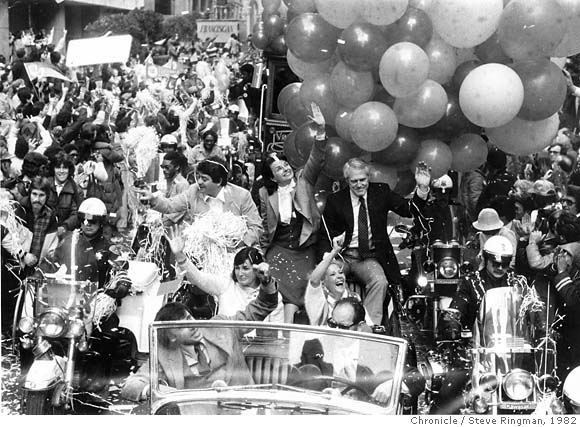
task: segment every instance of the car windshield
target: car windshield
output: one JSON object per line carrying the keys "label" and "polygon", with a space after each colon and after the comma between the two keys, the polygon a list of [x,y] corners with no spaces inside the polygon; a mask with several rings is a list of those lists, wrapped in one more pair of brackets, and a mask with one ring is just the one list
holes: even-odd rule
{"label": "car windshield", "polygon": [[155,322],[151,329],[151,370],[152,407],[153,413],[224,414],[315,413],[394,413],[398,405],[406,352],[406,342],[402,339],[335,329],[295,325],[279,325],[254,322],[203,321],[176,321],[172,322]]}

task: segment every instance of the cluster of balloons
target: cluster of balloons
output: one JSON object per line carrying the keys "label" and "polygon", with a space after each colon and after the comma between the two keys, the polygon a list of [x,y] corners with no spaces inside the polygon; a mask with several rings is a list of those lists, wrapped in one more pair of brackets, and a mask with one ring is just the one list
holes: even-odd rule
{"label": "cluster of balloons", "polygon": [[277,16],[285,16],[288,22],[284,30],[289,67],[303,82],[290,84],[281,91],[277,105],[294,130],[286,143],[286,153],[294,166],[303,166],[312,142],[302,138],[314,138],[308,116],[312,101],[319,105],[327,123],[334,131],[327,144],[324,172],[330,178],[340,177],[342,164],[351,156],[362,156],[373,162],[372,180],[407,186],[416,164],[422,160],[431,167],[433,179],[452,169],[462,172],[475,169],[486,161],[488,145],[481,135],[483,130],[494,145],[510,154],[525,155],[537,152],[546,147],[556,135],[559,123],[557,113],[566,97],[566,80],[558,64],[563,61],[549,59],[580,53],[580,1],[571,0],[387,0],[262,0],[265,16],[262,30],[266,35],[266,22],[278,22]]}
{"label": "cluster of balloons", "polygon": [[252,44],[258,49],[269,51],[279,55],[285,54],[287,50],[285,33],[286,29],[288,8],[283,4],[281,0],[262,0],[263,9],[262,18],[254,25],[252,32]]}

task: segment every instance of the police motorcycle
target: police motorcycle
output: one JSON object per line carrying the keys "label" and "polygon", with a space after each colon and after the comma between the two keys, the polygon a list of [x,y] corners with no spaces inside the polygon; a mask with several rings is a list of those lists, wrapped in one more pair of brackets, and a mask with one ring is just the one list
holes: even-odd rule
{"label": "police motorcycle", "polygon": [[[115,311],[131,288],[131,281],[127,273],[127,259],[113,259],[106,247],[93,250],[78,230],[74,230],[70,236],[65,237],[55,251],[58,256],[43,260],[36,272],[23,283],[19,297],[19,319],[17,324],[20,335],[20,356],[21,360],[24,414],[60,414],[85,412],[108,407],[107,399],[110,381],[116,376],[123,377],[129,374],[136,351],[135,337],[131,331],[121,326]],[[101,227],[102,221],[106,221],[107,213],[104,203],[97,198],[89,198],[80,205],[79,214],[85,227]],[[99,289],[99,277],[107,263],[110,267],[105,286]]]}

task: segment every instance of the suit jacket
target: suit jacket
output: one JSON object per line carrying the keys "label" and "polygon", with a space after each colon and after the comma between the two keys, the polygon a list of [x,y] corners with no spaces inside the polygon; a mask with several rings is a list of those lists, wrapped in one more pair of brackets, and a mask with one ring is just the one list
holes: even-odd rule
{"label": "suit jacket", "polygon": [[[207,328],[200,329],[204,338],[211,365],[211,372],[205,377],[200,377],[194,386],[199,387],[211,386],[212,382],[219,379],[224,381],[229,385],[246,385],[255,383],[247,366],[239,340],[243,334],[249,332],[241,329]],[[158,351],[160,378],[166,381],[169,386],[182,390],[185,386],[184,356],[182,348],[170,349],[159,346]],[[249,304],[244,311],[238,311],[233,317],[215,316],[213,320],[220,320],[261,321],[277,307],[278,301],[278,292],[269,295],[261,288],[258,297]],[[136,373],[128,378],[121,392],[122,398],[134,401],[139,401],[143,390],[149,383],[149,360]]]}
{"label": "suit jacket", "polygon": [[[390,210],[404,217],[409,217],[420,214],[427,202],[414,194],[412,199],[408,200],[393,192],[387,184],[377,183],[370,183],[367,195],[367,203],[373,242],[375,246],[377,260],[383,268],[390,283],[401,283],[401,277],[398,263],[387,232],[387,217]],[[345,248],[351,243],[354,224],[352,204],[349,187],[328,196],[323,218],[331,239],[345,232]],[[325,228],[321,227],[319,235],[322,251],[329,252],[331,243]]]}
{"label": "suit jacket", "polygon": [[[229,183],[223,188],[224,196],[224,210],[240,216],[245,217],[248,229],[243,239],[244,243],[249,246],[253,246],[259,242],[260,235],[263,230],[258,210],[248,190]],[[163,197],[158,197],[152,208],[162,213],[167,214],[181,212],[187,212],[184,221],[192,222],[196,217],[209,211],[211,206],[204,201],[203,195],[199,191],[197,183],[189,186],[188,190],[174,197],[168,199]]]}

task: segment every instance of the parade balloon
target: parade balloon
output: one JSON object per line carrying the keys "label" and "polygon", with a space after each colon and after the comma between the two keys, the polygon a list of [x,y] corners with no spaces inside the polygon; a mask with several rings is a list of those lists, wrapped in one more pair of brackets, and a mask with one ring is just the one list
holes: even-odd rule
{"label": "parade balloon", "polygon": [[419,136],[416,130],[414,129],[403,126],[399,126],[397,134],[394,141],[385,149],[381,151],[372,153],[372,160],[381,164],[394,166],[407,165],[415,158],[418,152],[420,144]]}
{"label": "parade balloon", "polygon": [[434,29],[446,42],[455,47],[473,47],[483,42],[489,38],[497,28],[503,9],[503,0],[471,0],[467,2],[464,0],[433,0],[432,6],[429,10],[429,15],[432,21]]}
{"label": "parade balloon", "polygon": [[322,62],[332,57],[336,49],[338,30],[323,19],[319,14],[313,13],[303,13],[292,20],[288,25],[286,32],[286,43],[288,47],[296,57],[306,62]]}
{"label": "parade balloon", "polygon": [[475,47],[474,52],[478,59],[483,63],[495,63],[508,64],[512,62],[512,59],[506,54],[501,46],[498,33],[496,30],[493,35],[481,44]]}
{"label": "parade balloon", "polygon": [[401,98],[397,98],[394,105],[394,111],[400,124],[410,127],[417,128],[425,128],[431,126],[439,121],[444,116],[448,101],[447,95],[445,89],[439,84],[429,79],[428,78],[418,91],[407,97]]}
{"label": "parade balloon", "polygon": [[430,65],[428,78],[440,84],[444,85],[450,81],[455,71],[457,65],[456,60],[455,48],[454,48],[438,36],[434,36],[425,48],[425,52],[428,56]]}
{"label": "parade balloon", "polygon": [[420,9],[426,12],[428,12],[432,6],[433,0],[409,0],[409,8],[413,8]]}
{"label": "parade balloon", "polygon": [[284,34],[280,34],[275,38],[271,41],[269,47],[266,49],[278,55],[282,55],[286,54],[287,50],[287,47]]}
{"label": "parade balloon", "polygon": [[311,63],[303,61],[298,58],[289,50],[287,50],[286,54],[289,67],[296,75],[304,80],[306,80],[319,74],[330,73],[338,60],[335,56],[321,62]]}
{"label": "parade balloon", "polygon": [[515,60],[520,60],[534,58],[542,56],[554,56],[555,50],[563,39],[566,30],[565,23],[567,22],[564,10],[556,0],[512,0],[507,4],[501,18],[498,30],[498,35],[501,46],[507,55]]}
{"label": "parade balloon", "polygon": [[473,123],[482,127],[498,127],[510,122],[518,113],[523,103],[524,95],[524,88],[521,80],[515,71],[505,65],[492,63],[479,66],[466,76],[460,88],[459,97],[461,109],[467,118]]}
{"label": "parade balloon", "polygon": [[398,124],[397,119],[392,109],[384,104],[376,102],[368,102],[361,105],[353,112],[350,130],[353,140],[360,148],[369,152],[374,152],[382,150],[388,147],[393,141],[397,134]]}
{"label": "parade balloon", "polygon": [[294,169],[298,169],[304,166],[307,160],[307,156],[306,158],[301,157],[297,150],[295,141],[296,131],[292,131],[287,137],[284,143],[284,154],[287,160]]}
{"label": "parade balloon", "polygon": [[318,126],[312,121],[308,121],[301,126],[296,130],[295,143],[296,149],[301,158],[308,158],[315,140],[317,134]]}
{"label": "parade balloon", "polygon": [[342,170],[345,163],[351,158],[359,156],[361,154],[361,150],[354,143],[345,141],[339,137],[330,137],[325,147],[325,157],[323,169],[324,174],[333,179],[340,179],[343,177]]}
{"label": "parade balloon", "polygon": [[357,3],[360,4],[360,14],[361,18],[370,23],[376,25],[388,25],[396,21],[403,16],[408,7],[409,0],[389,0],[387,5],[384,0],[357,0]]}
{"label": "parade balloon", "polygon": [[279,93],[277,101],[277,105],[279,113],[285,116],[286,114],[285,109],[285,105],[289,98],[293,96],[298,95],[301,87],[302,83],[298,82],[294,82],[296,83],[291,83],[285,86]]}
{"label": "parade balloon", "polygon": [[510,122],[502,126],[493,128],[486,128],[486,133],[490,140],[494,144],[503,151],[509,154],[524,156],[540,152],[551,143],[558,133],[559,121],[558,113],[546,119],[537,121],[529,121],[523,120],[517,117]]}
{"label": "parade balloon", "polygon": [[260,49],[262,50],[267,48],[271,41],[263,29],[259,29],[261,30],[255,31],[252,34],[252,43],[256,49]]}
{"label": "parade balloon", "polygon": [[469,132],[477,132],[478,128],[468,120],[461,110],[459,102],[459,96],[452,92],[447,93],[448,99],[446,110],[444,116],[433,126],[429,128],[436,134],[438,138],[448,141],[461,134]]}
{"label": "parade balloon", "polygon": [[263,22],[264,31],[268,37],[272,40],[279,36],[282,32],[285,24],[283,20],[280,16],[275,14],[272,14],[265,18]]}
{"label": "parade balloon", "polygon": [[358,72],[353,70],[346,66],[343,62],[339,62],[334,68],[330,76],[330,81],[333,92],[338,102],[344,106],[353,109],[357,107],[361,104],[370,100],[374,94],[374,81],[371,72]]}
{"label": "parade balloon", "polygon": [[467,75],[476,68],[482,64],[479,60],[475,59],[476,60],[470,60],[462,63],[457,67],[451,80],[450,88],[456,93],[458,93],[462,83]]}
{"label": "parade balloon", "polygon": [[390,188],[394,188],[397,184],[398,180],[398,173],[395,168],[380,164],[371,163],[369,166],[369,182],[374,183],[381,183],[388,184]]}
{"label": "parade balloon", "polygon": [[320,174],[319,174],[318,178],[314,186],[314,192],[316,193],[325,190],[330,193],[332,190],[334,180],[331,178],[322,173]]}
{"label": "parade balloon", "polygon": [[554,56],[559,57],[566,57],[580,53],[580,1],[576,0],[557,0],[564,11],[567,21],[563,26],[566,30],[563,39],[554,51]]}
{"label": "parade balloon", "polygon": [[403,16],[394,23],[389,25],[383,30],[386,38],[389,45],[402,42],[407,42],[414,43],[423,49],[429,42],[433,35],[433,28],[431,20],[425,11],[415,8],[409,7]]}
{"label": "parade balloon", "polygon": [[468,172],[476,169],[486,162],[488,151],[487,143],[485,141],[480,135],[470,133],[466,133],[456,138],[451,142],[450,147],[452,154],[452,160],[451,169],[460,172]]}
{"label": "parade balloon", "polygon": [[427,79],[429,72],[429,59],[424,50],[415,44],[407,42],[401,42],[394,45],[387,49],[380,60],[379,69],[380,80],[383,86],[389,93],[395,97],[403,97],[408,96],[418,91],[421,86]]}
{"label": "parade balloon", "polygon": [[281,0],[262,0],[262,4],[264,11],[268,13],[268,14],[272,14],[276,12],[280,8],[281,2]]}
{"label": "parade balloon", "polygon": [[412,192],[416,186],[415,177],[415,171],[411,171],[410,169],[405,169],[407,170],[402,170],[398,171],[398,180],[397,184],[394,189],[397,194],[406,195]]}
{"label": "parade balloon", "polygon": [[317,11],[316,5],[314,0],[292,0],[288,3],[289,13],[298,15],[306,13],[316,13]]}
{"label": "parade balloon", "polygon": [[350,130],[352,115],[353,111],[349,109],[343,107],[339,109],[339,110],[336,116],[334,124],[335,125],[335,129],[338,135],[339,136],[346,141],[352,141],[352,136]]}
{"label": "parade balloon", "polygon": [[548,59],[544,58],[520,61],[515,62],[511,67],[519,75],[524,87],[524,99],[523,104],[518,114],[519,118],[532,121],[545,119],[551,116],[560,109],[566,97],[567,91],[567,86],[565,77],[559,67]]}
{"label": "parade balloon", "polygon": [[284,106],[285,116],[287,121],[292,129],[298,129],[300,126],[308,121],[308,114],[310,114],[310,107],[307,109],[303,104],[301,99],[300,94],[289,96],[289,97]]}
{"label": "parade balloon", "polygon": [[326,205],[327,199],[330,193],[328,190],[319,190],[314,194],[314,198],[316,203],[317,209],[321,215],[324,211]]}
{"label": "parade balloon", "polygon": [[351,25],[340,34],[337,51],[345,64],[354,70],[359,71],[373,71],[378,65],[382,56],[388,47],[387,42],[382,32],[379,27],[363,22],[359,22]]}
{"label": "parade balloon", "polygon": [[300,89],[300,98],[302,101],[304,107],[309,111],[313,102],[318,105],[327,123],[333,123],[339,108],[338,102],[332,90],[330,80],[330,74],[321,74],[304,81]]}
{"label": "parade balloon", "polygon": [[315,0],[316,7],[320,15],[328,22],[335,27],[343,29],[355,22],[359,16],[360,5],[356,1],[348,0]]}
{"label": "parade balloon", "polygon": [[411,165],[411,171],[415,171],[416,167],[420,162],[424,162],[431,170],[431,178],[436,179],[447,173],[451,167],[452,161],[452,155],[451,150],[448,145],[441,141],[434,139],[430,139],[422,142],[419,148],[417,156]]}

